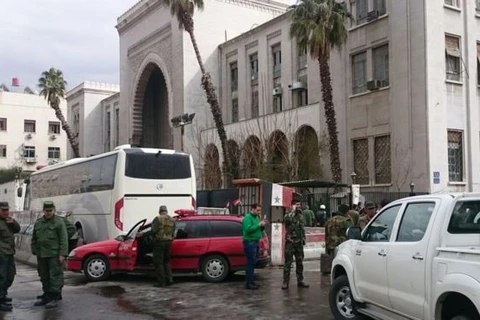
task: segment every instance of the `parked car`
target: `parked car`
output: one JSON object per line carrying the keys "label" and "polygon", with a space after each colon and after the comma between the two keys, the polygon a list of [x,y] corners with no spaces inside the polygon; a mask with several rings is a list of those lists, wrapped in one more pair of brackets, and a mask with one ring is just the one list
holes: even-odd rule
{"label": "parked car", "polygon": [[[205,280],[211,282],[222,282],[229,274],[245,269],[246,259],[243,249],[241,223],[242,217],[220,215],[222,216],[192,215],[176,217],[175,239],[172,243],[171,252],[171,265],[173,273],[186,272],[201,272]],[[72,271],[83,272],[89,281],[99,281],[107,279],[112,273],[141,272],[150,272],[154,270],[153,263],[153,240],[149,223],[144,219],[136,224],[128,233],[111,240],[101,241],[81,246],[73,250],[67,258],[67,269]],[[260,241],[259,258],[256,268],[262,268],[268,265],[270,261],[268,239],[265,233]]]}
{"label": "parked car", "polygon": [[363,315],[378,319],[474,320],[480,318],[480,194],[434,194],[401,199],[391,203],[381,210],[369,223],[362,232],[355,226],[347,231],[348,240],[339,246],[332,264],[330,300],[330,307],[335,319],[363,319]]}

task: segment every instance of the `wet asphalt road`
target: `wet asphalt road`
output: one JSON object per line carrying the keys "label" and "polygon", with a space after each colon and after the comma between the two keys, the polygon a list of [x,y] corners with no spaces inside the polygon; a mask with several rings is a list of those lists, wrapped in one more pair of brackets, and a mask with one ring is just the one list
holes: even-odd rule
{"label": "wet asphalt road", "polygon": [[282,269],[275,267],[256,271],[257,282],[262,287],[258,290],[244,290],[244,275],[240,273],[234,275],[224,282],[219,284],[206,283],[200,276],[181,275],[175,278],[176,284],[167,288],[156,288],[152,286],[154,278],[143,275],[115,275],[105,282],[87,283],[82,274],[66,272],[63,299],[57,310],[47,310],[42,307],[33,307],[35,296],[41,293],[41,287],[35,269],[17,263],[17,276],[9,294],[13,299],[14,312],[0,314],[0,319],[42,320],[65,319],[72,320],[121,319],[166,319],[170,320],[185,319],[240,319],[260,320],[265,319],[284,319],[333,320],[328,304],[328,293],[330,282],[328,276],[321,276],[319,270],[319,261],[306,261],[304,275],[311,287],[307,289],[298,289],[293,269],[290,288],[287,292],[280,289],[282,282]]}

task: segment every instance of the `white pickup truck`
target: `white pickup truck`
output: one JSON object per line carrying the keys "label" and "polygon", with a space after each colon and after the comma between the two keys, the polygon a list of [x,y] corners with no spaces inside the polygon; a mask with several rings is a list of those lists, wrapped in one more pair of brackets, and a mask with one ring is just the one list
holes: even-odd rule
{"label": "white pickup truck", "polygon": [[347,232],[348,240],[340,245],[332,262],[330,301],[330,307],[335,319],[363,319],[365,315],[378,320],[403,319],[448,320],[476,320],[480,318],[480,194],[436,194],[406,198],[392,202],[381,210],[369,223],[361,233],[359,227],[352,227]]}

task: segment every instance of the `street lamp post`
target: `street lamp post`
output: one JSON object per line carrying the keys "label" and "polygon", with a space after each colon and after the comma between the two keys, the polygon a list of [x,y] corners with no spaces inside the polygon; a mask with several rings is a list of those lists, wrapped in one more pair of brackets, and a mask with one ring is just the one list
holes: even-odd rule
{"label": "street lamp post", "polygon": [[171,121],[174,128],[180,127],[181,129],[181,151],[184,151],[184,126],[192,123],[194,116],[195,118],[195,113],[190,114],[186,113],[185,114],[178,116],[172,118]]}
{"label": "street lamp post", "polygon": [[415,196],[414,190],[415,186],[416,185],[412,182],[414,181],[412,181],[409,186],[410,186],[410,192],[411,190],[410,195],[411,196]]}

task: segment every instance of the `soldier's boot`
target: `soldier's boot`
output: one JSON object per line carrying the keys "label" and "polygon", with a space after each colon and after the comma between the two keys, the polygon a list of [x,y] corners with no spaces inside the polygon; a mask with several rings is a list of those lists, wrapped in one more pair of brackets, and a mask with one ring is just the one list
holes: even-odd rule
{"label": "soldier's boot", "polygon": [[57,308],[58,304],[58,301],[61,295],[62,294],[52,294],[50,299],[49,300],[47,304],[45,304],[45,308],[48,309]]}
{"label": "soldier's boot", "polygon": [[[53,299],[51,299],[51,295],[46,293],[45,293],[42,295],[37,297],[39,300],[34,303],[34,306],[44,306]],[[42,298],[39,298],[40,297]]]}
{"label": "soldier's boot", "polygon": [[166,282],[166,286],[171,286],[173,283],[173,279],[168,279]]}
{"label": "soldier's boot", "polygon": [[309,288],[309,285],[302,281],[301,281],[297,283],[297,286],[300,288]]}
{"label": "soldier's boot", "polygon": [[12,305],[6,302],[5,297],[4,297],[0,299],[0,311],[5,312],[12,311],[13,308]]}
{"label": "soldier's boot", "polygon": [[281,290],[287,290],[289,287],[289,282],[288,280],[284,280],[283,284],[281,288],[283,289]]}
{"label": "soldier's boot", "polygon": [[36,299],[44,299],[46,297],[46,293],[43,293],[43,294],[36,297]]}

